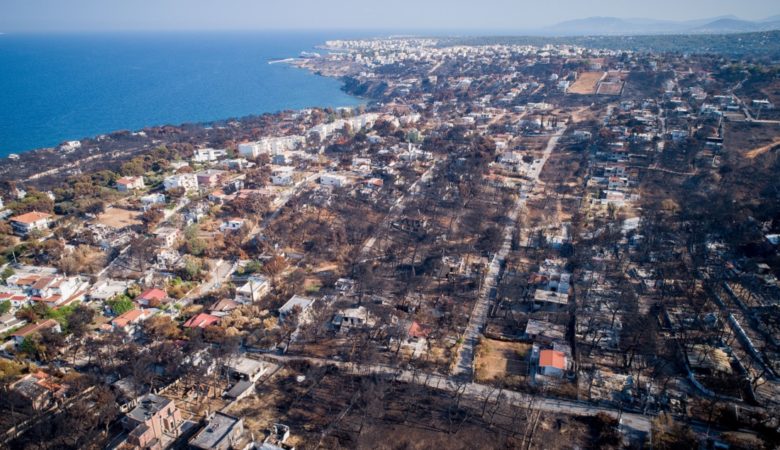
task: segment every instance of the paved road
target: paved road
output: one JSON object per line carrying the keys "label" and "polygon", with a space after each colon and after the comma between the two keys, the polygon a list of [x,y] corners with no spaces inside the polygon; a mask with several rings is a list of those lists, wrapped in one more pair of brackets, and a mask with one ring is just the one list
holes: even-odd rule
{"label": "paved road", "polygon": [[[495,387],[472,382],[465,382],[455,377],[399,369],[382,365],[364,365],[318,358],[265,354],[262,356],[275,362],[304,361],[314,365],[332,365],[348,373],[360,375],[379,374],[391,376],[398,381],[423,385],[433,389],[455,392],[461,391],[467,396],[483,400],[489,396],[493,398],[499,393]],[[509,390],[500,391],[506,400],[515,406],[550,412],[580,416],[594,416],[599,413],[605,413],[615,417],[620,417],[624,426],[646,433],[650,433],[652,417],[630,412],[622,412],[614,408],[594,405],[589,403],[571,400],[547,398]]]}
{"label": "paved road", "polygon": [[[504,230],[503,242],[501,247],[491,261],[481,289],[469,319],[469,322],[461,338],[463,342],[459,348],[457,361],[453,369],[453,375],[465,379],[471,379],[473,375],[473,366],[476,346],[488,318],[488,311],[492,302],[495,298],[500,269],[511,248],[512,237],[515,231],[517,218],[520,212],[525,207],[526,199],[519,195],[514,207],[508,214],[509,221]],[[540,161],[528,175],[534,185],[538,182],[542,170],[550,156],[565,128],[561,128],[550,138]]]}

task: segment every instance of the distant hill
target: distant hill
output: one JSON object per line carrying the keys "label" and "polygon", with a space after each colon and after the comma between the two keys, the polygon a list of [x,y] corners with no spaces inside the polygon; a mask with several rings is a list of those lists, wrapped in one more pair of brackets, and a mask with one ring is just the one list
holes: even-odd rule
{"label": "distant hill", "polygon": [[780,29],[780,19],[770,20],[766,20],[758,22],[748,21],[736,19],[720,19],[692,29],[688,32],[697,33],[707,33],[711,34],[724,33],[740,33],[747,32],[768,31]]}
{"label": "distant hill", "polygon": [[743,20],[733,15],[717,17],[686,21],[676,21],[636,18],[594,17],[572,20],[535,30],[533,34],[561,36],[610,35],[644,35],[667,34],[709,34],[742,33],[780,30],[780,15],[774,16],[758,21]]}

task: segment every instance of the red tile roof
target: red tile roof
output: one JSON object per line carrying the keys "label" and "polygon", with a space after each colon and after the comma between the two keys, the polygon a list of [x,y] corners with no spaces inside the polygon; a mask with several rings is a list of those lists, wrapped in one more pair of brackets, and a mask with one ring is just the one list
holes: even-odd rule
{"label": "red tile roof", "polygon": [[53,319],[49,319],[42,322],[34,324],[30,324],[16,331],[12,336],[17,337],[25,337],[30,334],[47,329],[56,327],[59,323]]}
{"label": "red tile roof", "polygon": [[123,328],[129,324],[133,323],[144,315],[144,311],[139,309],[133,309],[124,313],[112,320],[112,324],[117,327]]}
{"label": "red tile roof", "polygon": [[15,301],[19,301],[19,302],[27,300],[27,296],[21,294],[7,293],[0,293],[0,301],[8,300]]}
{"label": "red tile roof", "polygon": [[553,367],[557,368],[561,370],[565,370],[566,366],[566,357],[564,353],[560,351],[552,350],[543,350],[540,352],[540,356],[539,363],[540,367]]}
{"label": "red tile roof", "polygon": [[31,297],[31,300],[38,302],[57,304],[62,298],[62,296],[58,294],[56,294],[48,297],[41,297],[37,296]]}
{"label": "red tile roof", "polygon": [[50,284],[55,280],[55,277],[51,276],[42,276],[44,277],[40,277],[32,286],[32,289],[36,289],[37,290],[46,288]]}
{"label": "red tile roof", "polygon": [[189,328],[206,328],[219,322],[221,318],[205,313],[201,313],[193,317],[184,323],[184,327]]}
{"label": "red tile roof", "polygon": [[126,185],[132,184],[138,181],[139,177],[125,177],[118,179],[116,182],[117,184]]}
{"label": "red tile roof", "polygon": [[145,290],[138,298],[146,300],[157,300],[161,301],[167,298],[166,292],[160,289],[156,288]]}
{"label": "red tile roof", "polygon": [[427,337],[430,332],[430,330],[426,327],[421,326],[418,322],[414,321],[410,326],[408,332],[408,336],[416,338],[423,338]]}
{"label": "red tile roof", "polygon": [[27,224],[32,224],[45,219],[51,218],[53,216],[50,214],[36,211],[32,211],[25,214],[19,215],[11,218],[10,220],[14,222],[22,223]]}

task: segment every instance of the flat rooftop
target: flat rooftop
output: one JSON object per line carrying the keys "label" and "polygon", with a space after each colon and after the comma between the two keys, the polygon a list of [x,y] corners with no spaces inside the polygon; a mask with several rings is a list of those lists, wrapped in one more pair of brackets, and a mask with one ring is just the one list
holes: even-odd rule
{"label": "flat rooftop", "polygon": [[141,398],[141,399],[136,407],[126,415],[130,418],[141,423],[145,422],[167,406],[172,401],[168,399],[154,394],[148,394]]}
{"label": "flat rooftop", "polygon": [[218,444],[228,437],[230,433],[239,422],[238,418],[224,414],[220,412],[216,412],[209,420],[205,427],[192,438],[189,443],[192,447],[203,449],[210,449],[217,448]]}

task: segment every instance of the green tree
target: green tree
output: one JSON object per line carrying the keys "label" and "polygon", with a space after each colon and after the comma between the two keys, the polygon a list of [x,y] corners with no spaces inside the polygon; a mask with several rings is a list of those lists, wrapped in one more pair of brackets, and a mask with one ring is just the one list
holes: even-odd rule
{"label": "green tree", "polygon": [[19,350],[32,358],[38,359],[42,359],[42,357],[45,353],[45,346],[42,342],[41,336],[37,333],[34,333],[25,337],[19,347]]}
{"label": "green tree", "polygon": [[0,315],[5,314],[10,311],[11,307],[11,305],[10,301],[6,300],[1,302],[0,303]]}
{"label": "green tree", "polygon": [[206,242],[198,237],[198,226],[194,224],[186,228],[185,233],[185,250],[192,255],[197,256],[201,256],[204,254],[207,245]]}
{"label": "green tree", "polygon": [[8,266],[0,273],[0,281],[1,279],[4,284],[8,278],[15,274],[15,272],[12,267]]}
{"label": "green tree", "polygon": [[120,315],[135,308],[133,301],[128,297],[123,294],[122,295],[118,295],[111,299],[107,302],[112,311],[117,315]]}
{"label": "green tree", "polygon": [[185,256],[185,263],[180,273],[183,280],[188,281],[201,281],[203,278],[204,272],[207,268],[203,260],[200,258],[189,256]]}
{"label": "green tree", "polygon": [[139,176],[144,174],[145,168],[143,163],[143,159],[139,158],[135,158],[123,164],[122,165],[120,171],[123,175],[128,176]]}

